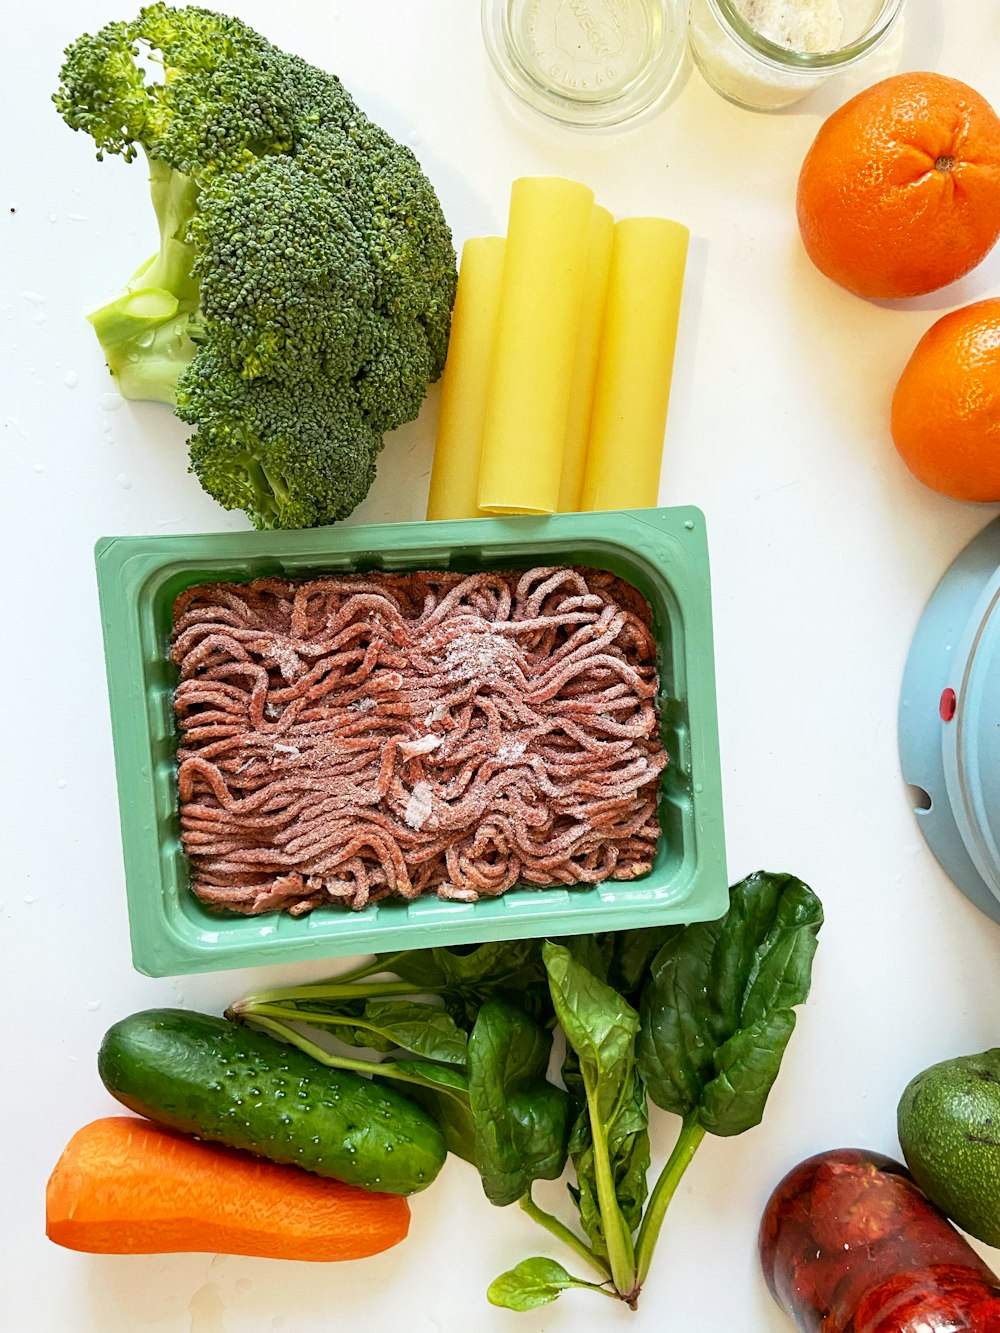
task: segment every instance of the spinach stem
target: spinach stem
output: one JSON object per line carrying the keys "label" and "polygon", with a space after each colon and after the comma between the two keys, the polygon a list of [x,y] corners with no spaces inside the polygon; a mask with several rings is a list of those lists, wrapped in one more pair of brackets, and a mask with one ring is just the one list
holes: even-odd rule
{"label": "spinach stem", "polygon": [[611,1274],[607,1263],[599,1256],[579,1237],[556,1217],[539,1207],[533,1200],[530,1191],[519,1200],[520,1206],[524,1212],[552,1235],[571,1248],[606,1279],[610,1279]]}
{"label": "spinach stem", "polygon": [[320,1063],[328,1067],[391,1078],[400,1081],[431,1087],[438,1091],[453,1091],[448,1088],[420,1075],[402,1071],[391,1061],[384,1062],[359,1060],[330,1053],[308,1039],[285,1023],[271,1018],[254,1015],[247,1015],[251,1024],[283,1041],[295,1046]]}
{"label": "spinach stem", "polygon": [[622,1297],[626,1299],[636,1286],[636,1266],[631,1234],[624,1218],[616,1195],[605,1126],[601,1117],[595,1090],[584,1071],[584,1081],[591,1129],[598,1200],[613,1283]]}
{"label": "spinach stem", "polygon": [[616,1290],[609,1290],[607,1286],[589,1282],[579,1278],[573,1277],[573,1283],[575,1287],[581,1288],[593,1291],[606,1296],[614,1300],[619,1300],[620,1296]]}
{"label": "spinach stem", "polygon": [[352,981],[340,977],[297,987],[289,987],[258,992],[236,1002],[231,1008],[234,1013],[244,1015],[271,1004],[293,1004],[299,1001],[311,1001],[324,1000],[330,1001],[353,1000],[386,996],[418,995],[427,993],[426,989],[401,981],[372,982],[363,987],[356,987]]}
{"label": "spinach stem", "polygon": [[[361,1017],[352,1017],[335,1009],[330,1011],[317,1011],[312,1008],[301,1009],[296,1003],[266,1002],[256,1001],[250,1004],[239,1003],[231,1007],[227,1012],[238,1019],[255,1020],[260,1017],[302,1023],[308,1026],[323,1028],[350,1027],[374,1032],[379,1030],[376,1025]],[[433,1012],[431,1006],[427,1006],[429,1012]]]}
{"label": "spinach stem", "polygon": [[376,955],[368,964],[362,964],[357,967],[330,979],[339,983],[348,980],[358,980],[368,976],[385,972],[391,973],[397,960],[404,957],[409,950],[404,950],[380,957]]}
{"label": "spinach stem", "polygon": [[684,1118],[676,1143],[652,1191],[639,1229],[636,1253],[638,1285],[642,1284],[648,1275],[653,1253],[662,1225],[667,1208],[684,1173],[691,1161],[706,1132],[693,1112]]}

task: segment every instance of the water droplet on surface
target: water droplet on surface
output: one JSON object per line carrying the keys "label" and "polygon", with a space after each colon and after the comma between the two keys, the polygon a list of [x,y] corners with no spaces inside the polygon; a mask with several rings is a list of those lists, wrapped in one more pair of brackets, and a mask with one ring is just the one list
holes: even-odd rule
{"label": "water droplet on surface", "polygon": [[39,474],[44,472],[44,465],[39,463],[32,464],[32,469],[34,472]]}
{"label": "water droplet on surface", "polygon": [[102,393],[98,399],[99,406],[105,411],[115,411],[120,410],[123,405],[124,401],[123,397],[116,393]]}
{"label": "water droplet on surface", "polygon": [[58,789],[65,789],[67,786],[67,779],[63,778],[59,778],[56,784]]}
{"label": "water droplet on surface", "polygon": [[67,388],[74,388],[78,386],[79,382],[79,374],[74,370],[68,370],[64,377],[64,382]]}
{"label": "water droplet on surface", "polygon": [[87,1002],[86,1009],[90,1012],[94,1012],[100,1009],[102,1003],[98,1000],[92,1000]]}
{"label": "water droplet on surface", "polygon": [[246,1277],[236,1280],[235,1287],[238,1292],[247,1292],[251,1290],[253,1285],[252,1281]]}
{"label": "water droplet on surface", "polygon": [[143,348],[147,348],[153,345],[155,338],[155,334],[151,329],[137,339],[138,345]]}
{"label": "water droplet on surface", "polygon": [[22,297],[30,303],[37,306],[43,306],[46,302],[46,296],[30,291],[21,292]]}
{"label": "water droplet on surface", "polygon": [[224,1316],[226,1312],[225,1305],[218,1288],[214,1283],[207,1283],[193,1294],[188,1305],[191,1333],[225,1333]]}
{"label": "water droplet on surface", "polygon": [[124,490],[128,490],[131,489],[132,483],[131,479],[126,473],[119,473],[117,477],[117,482],[120,488]]}
{"label": "water droplet on surface", "polygon": [[26,904],[31,905],[36,901],[34,895],[24,895],[23,900]]}

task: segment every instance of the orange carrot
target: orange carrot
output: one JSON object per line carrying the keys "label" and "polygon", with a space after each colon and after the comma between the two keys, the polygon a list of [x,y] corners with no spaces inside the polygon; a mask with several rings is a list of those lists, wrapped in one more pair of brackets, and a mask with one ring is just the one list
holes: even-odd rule
{"label": "orange carrot", "polygon": [[279,1165],[236,1149],[203,1142],[138,1118],[122,1116],[99,1119],[83,1127],[72,1137],[49,1179],[46,1196],[46,1233],[54,1243],[80,1251],[121,1254],[181,1252],[210,1252],[313,1261],[355,1259],[378,1253],[400,1242],[407,1235],[410,1213],[404,1197],[370,1192],[290,1166]]}

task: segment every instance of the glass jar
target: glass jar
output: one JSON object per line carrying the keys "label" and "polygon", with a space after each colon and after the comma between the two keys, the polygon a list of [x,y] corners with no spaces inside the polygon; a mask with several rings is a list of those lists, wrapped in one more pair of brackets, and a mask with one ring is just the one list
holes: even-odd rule
{"label": "glass jar", "polygon": [[959,1232],[920,1192],[903,1166],[877,1153],[847,1148],[820,1154],[797,1165],[776,1187],[766,1207],[760,1228],[759,1251],[763,1274],[773,1297],[802,1333],[1000,1333],[1000,1288],[994,1275]]}
{"label": "glass jar", "polygon": [[[687,36],[692,59],[710,85],[729,101],[753,110],[770,111],[794,104],[829,78],[867,61],[895,29],[904,8],[904,0],[692,0]],[[891,71],[882,69],[876,77],[882,77]]]}
{"label": "glass jar", "polygon": [[481,13],[484,38],[492,64],[504,83],[527,105],[553,119],[576,126],[609,126],[618,124],[649,108],[669,87],[684,52],[684,18],[681,0],[483,0]]}

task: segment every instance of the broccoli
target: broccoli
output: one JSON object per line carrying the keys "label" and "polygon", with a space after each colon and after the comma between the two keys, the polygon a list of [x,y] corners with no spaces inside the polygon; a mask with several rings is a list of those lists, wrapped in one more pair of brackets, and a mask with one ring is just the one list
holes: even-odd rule
{"label": "broccoli", "polygon": [[99,160],[112,153],[131,163],[144,150],[160,237],[159,251],[132,275],[121,294],[89,316],[122,395],[166,402],[195,430],[189,441],[191,469],[209,494],[226,508],[241,508],[258,528],[298,528],[330,523],[349,514],[368,492],[385,433],[417,415],[428,387],[443,371],[457,276],[452,237],[436,195],[413,154],[363,115],[337,78],[280,49],[239,20],[199,7],[174,8],[155,2],[130,22],[115,22],[67,47],[55,104],[69,126],[93,136]]}

